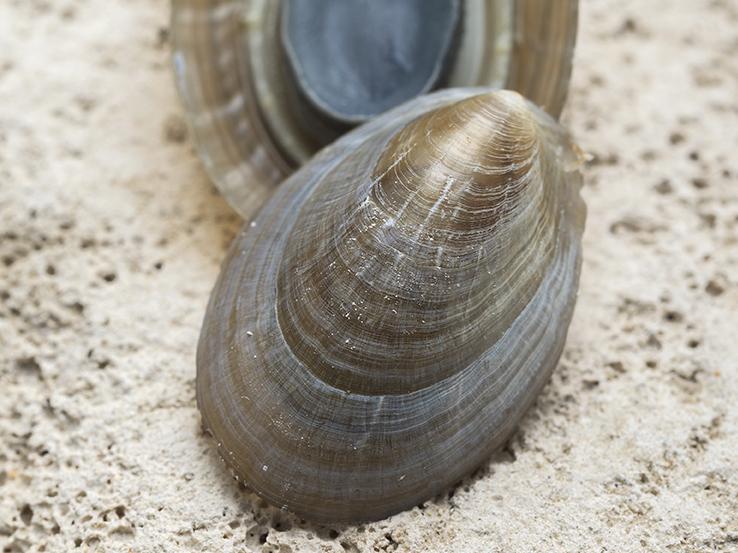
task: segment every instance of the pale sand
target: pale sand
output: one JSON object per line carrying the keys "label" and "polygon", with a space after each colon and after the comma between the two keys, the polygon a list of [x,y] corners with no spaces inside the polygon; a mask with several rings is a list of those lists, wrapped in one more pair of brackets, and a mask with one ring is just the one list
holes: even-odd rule
{"label": "pale sand", "polygon": [[0,4],[0,534],[2,551],[258,551],[262,552],[737,551],[738,542],[738,1],[583,0],[574,82],[566,117],[583,148],[595,156],[586,171],[584,194],[589,208],[581,291],[565,354],[550,383],[505,452],[446,496],[382,522],[360,526],[317,527],[266,507],[232,480],[201,431],[194,399],[194,350],[207,297],[238,220],[208,182],[184,132],[168,63],[168,2],[161,0],[3,0]]}

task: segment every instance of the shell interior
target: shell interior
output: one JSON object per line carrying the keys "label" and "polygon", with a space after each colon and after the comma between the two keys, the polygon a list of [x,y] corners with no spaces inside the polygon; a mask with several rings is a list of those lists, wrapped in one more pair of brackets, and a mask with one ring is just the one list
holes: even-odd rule
{"label": "shell interior", "polygon": [[371,0],[314,0],[308,3],[294,0],[283,0],[281,16],[281,41],[289,69],[287,76],[298,93],[320,117],[345,131],[348,126],[359,124],[407,100],[438,87],[452,62],[453,47],[461,33],[461,0]]}

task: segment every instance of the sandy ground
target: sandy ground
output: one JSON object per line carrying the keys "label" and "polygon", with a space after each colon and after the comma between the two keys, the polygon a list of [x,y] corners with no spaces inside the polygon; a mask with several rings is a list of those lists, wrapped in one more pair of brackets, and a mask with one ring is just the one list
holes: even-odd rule
{"label": "sandy ground", "polygon": [[194,349],[205,304],[226,247],[240,223],[206,179],[187,136],[168,64],[168,3],[163,0],[1,0],[0,7],[0,547],[4,551],[256,551],[261,552],[738,551],[738,91],[738,1],[583,0],[575,76],[566,119],[593,158],[585,174],[589,214],[581,292],[565,353],[553,378],[506,451],[446,495],[388,520],[360,526],[318,527],[266,506],[232,480],[201,432],[194,397]]}

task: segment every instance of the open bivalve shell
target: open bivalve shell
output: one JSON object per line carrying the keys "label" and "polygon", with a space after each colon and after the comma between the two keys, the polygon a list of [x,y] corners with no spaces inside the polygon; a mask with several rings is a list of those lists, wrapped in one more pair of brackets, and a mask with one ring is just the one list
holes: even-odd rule
{"label": "open bivalve shell", "polygon": [[577,23],[577,0],[363,0],[173,0],[172,24],[173,60],[178,85],[202,160],[212,180],[233,207],[247,219],[255,213],[282,180],[324,146],[349,129],[417,95],[442,88],[480,86],[516,90],[557,118],[564,104],[570,75]]}
{"label": "open bivalve shell", "polygon": [[549,115],[515,92],[452,89],[417,98],[346,134],[287,179],[252,223],[246,225],[232,245],[210,300],[198,348],[197,397],[205,428],[216,438],[221,454],[237,476],[270,502],[314,521],[356,521],[382,518],[425,501],[476,469],[506,440],[549,377],[561,354],[576,298],[585,207],[580,197],[580,158],[566,131]]}

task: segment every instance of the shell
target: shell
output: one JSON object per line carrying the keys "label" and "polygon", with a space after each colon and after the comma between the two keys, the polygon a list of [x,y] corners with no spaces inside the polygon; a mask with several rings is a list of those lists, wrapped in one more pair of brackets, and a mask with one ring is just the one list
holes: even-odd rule
{"label": "shell", "polygon": [[[337,136],[329,129],[315,130],[319,125],[294,90],[280,36],[284,0],[173,0],[172,21],[173,63],[177,83],[200,154],[209,176],[232,206],[246,219],[250,218],[271,194],[276,185]],[[444,77],[431,81],[430,88],[483,86],[516,90],[557,117],[563,106],[568,86],[577,26],[578,0],[464,0],[460,34]],[[415,92],[428,91],[425,85]]]}
{"label": "shell", "polygon": [[554,119],[515,92],[449,89],[413,100],[343,136],[288,179],[251,224],[247,224],[232,245],[208,305],[198,349],[197,397],[205,428],[216,438],[221,454],[237,475],[265,499],[315,521],[354,521],[379,519],[423,502],[477,468],[507,438],[547,380],[562,351],[576,296],[585,208],[580,196],[580,157],[566,132]]}

